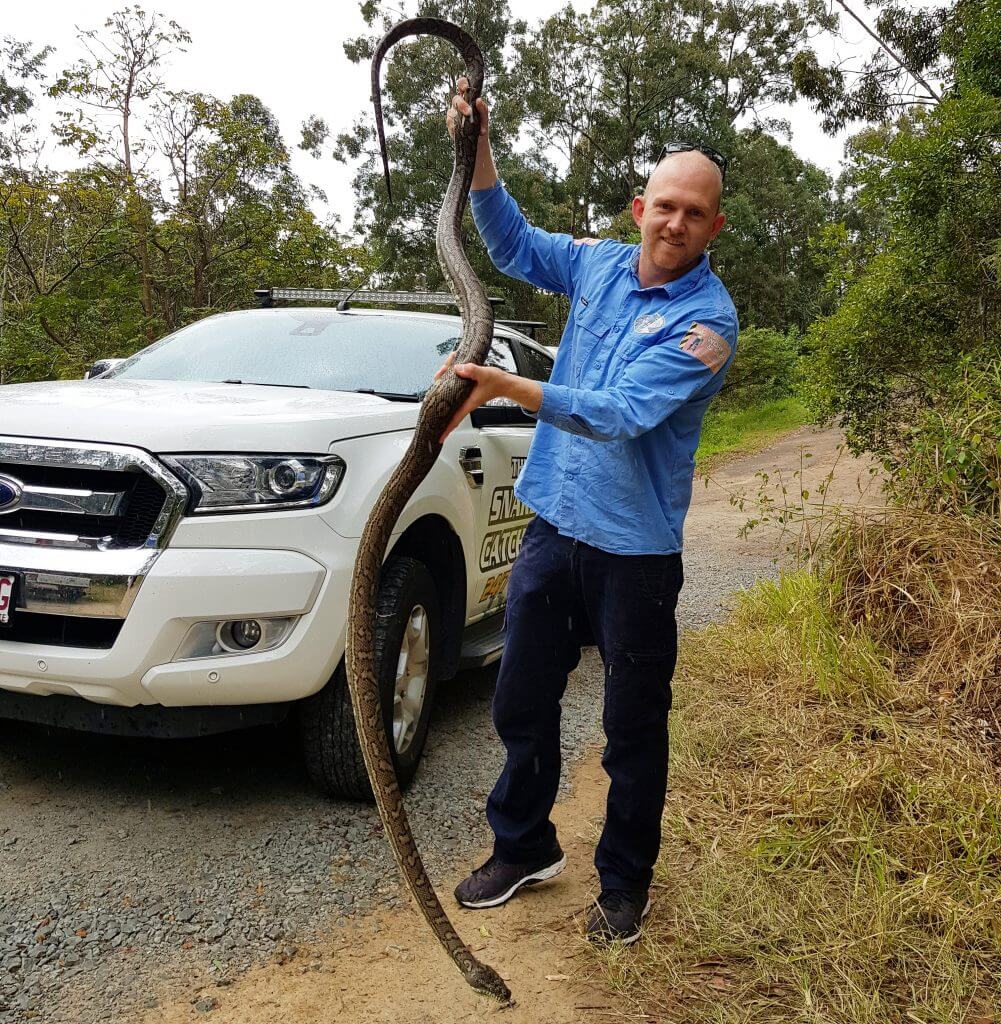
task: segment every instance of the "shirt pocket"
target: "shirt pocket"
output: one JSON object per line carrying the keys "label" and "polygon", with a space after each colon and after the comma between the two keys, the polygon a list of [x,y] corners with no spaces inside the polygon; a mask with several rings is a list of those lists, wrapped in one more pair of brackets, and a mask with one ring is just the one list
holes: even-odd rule
{"label": "shirt pocket", "polygon": [[576,329],[573,350],[573,372],[575,382],[579,383],[586,367],[592,358],[596,348],[598,348],[607,336],[611,326],[611,320],[596,304],[582,296],[577,302],[575,313],[575,323]]}
{"label": "shirt pocket", "polygon": [[665,316],[662,324],[653,333],[642,333],[635,330],[635,323],[638,317],[634,317],[633,323],[623,337],[621,343],[617,348],[611,367],[616,377],[625,371],[631,363],[656,346],[668,343],[672,337],[677,337],[680,345],[681,331],[681,320],[675,316],[669,317]]}

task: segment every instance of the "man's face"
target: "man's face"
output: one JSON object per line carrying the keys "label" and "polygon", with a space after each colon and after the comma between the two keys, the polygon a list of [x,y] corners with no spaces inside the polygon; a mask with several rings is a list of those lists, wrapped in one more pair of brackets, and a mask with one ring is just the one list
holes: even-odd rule
{"label": "man's face", "polygon": [[719,212],[720,174],[711,161],[701,154],[685,152],[667,157],[656,167],[647,184],[644,196],[634,198],[632,210],[634,220],[641,231],[641,259],[654,275],[666,282],[678,278],[692,268],[708,244],[717,236],[725,221],[724,215]]}

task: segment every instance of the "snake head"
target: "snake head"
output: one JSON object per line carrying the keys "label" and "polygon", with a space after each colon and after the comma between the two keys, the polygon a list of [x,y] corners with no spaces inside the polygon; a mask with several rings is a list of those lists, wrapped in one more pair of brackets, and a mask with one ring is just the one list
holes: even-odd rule
{"label": "snake head", "polygon": [[468,983],[477,991],[496,999],[503,1004],[508,1006],[513,1004],[510,990],[505,982],[493,968],[474,959],[473,965],[464,972]]}

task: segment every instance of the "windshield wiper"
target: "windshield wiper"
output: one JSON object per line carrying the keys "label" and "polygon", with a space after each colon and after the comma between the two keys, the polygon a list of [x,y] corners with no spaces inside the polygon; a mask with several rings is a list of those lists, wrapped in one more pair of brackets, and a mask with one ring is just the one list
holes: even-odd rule
{"label": "windshield wiper", "polygon": [[423,399],[423,394],[401,393],[382,391],[366,388],[360,389],[352,389],[352,393],[372,395],[394,401],[419,402]]}
{"label": "windshield wiper", "polygon": [[226,379],[218,382],[220,383],[256,386],[283,387],[290,388],[311,389],[311,386],[303,384],[277,383],[255,382],[252,381],[248,382],[237,379]]}

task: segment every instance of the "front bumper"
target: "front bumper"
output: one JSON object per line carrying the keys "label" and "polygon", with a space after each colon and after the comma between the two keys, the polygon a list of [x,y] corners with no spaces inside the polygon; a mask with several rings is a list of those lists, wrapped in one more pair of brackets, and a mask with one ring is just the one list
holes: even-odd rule
{"label": "front bumper", "polygon": [[[355,545],[338,537],[323,524],[309,524],[323,534],[327,565],[300,551],[253,548],[172,547],[159,552],[128,552],[144,559],[124,572],[106,562],[107,552],[99,552],[103,574],[82,572],[77,560],[90,552],[73,552],[73,572],[66,571],[66,553],[11,544],[0,546],[0,566],[21,571],[27,599],[48,602],[50,612],[60,601],[80,608],[80,597],[89,595],[87,615],[126,613],[118,636],[109,650],[4,641],[0,630],[0,688],[22,694],[76,696],[98,703],[123,706],[158,705],[169,707],[278,703],[303,698],[323,687],[343,653],[348,589]],[[173,661],[192,624],[203,620],[298,616],[290,636],[273,651]],[[41,598],[36,583],[34,598],[27,578],[41,570]]]}

